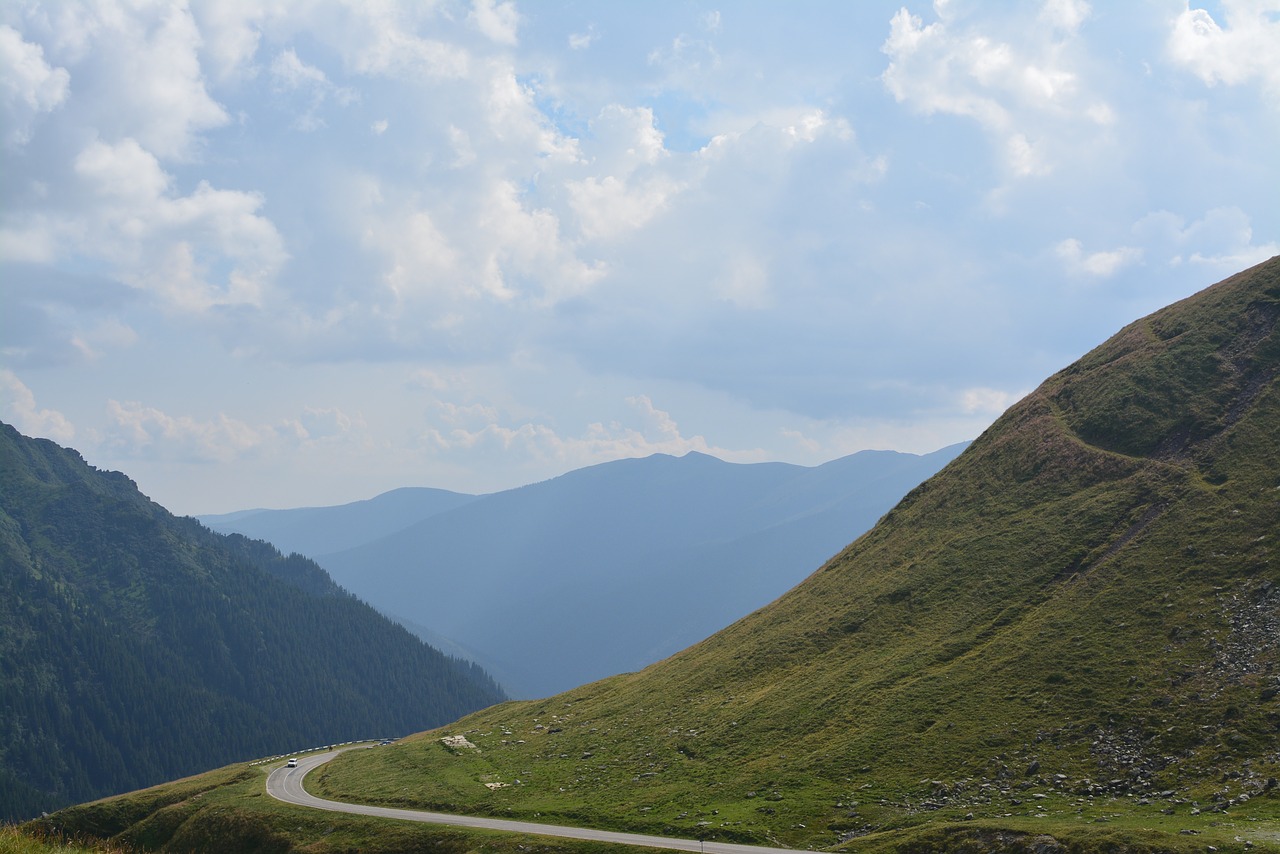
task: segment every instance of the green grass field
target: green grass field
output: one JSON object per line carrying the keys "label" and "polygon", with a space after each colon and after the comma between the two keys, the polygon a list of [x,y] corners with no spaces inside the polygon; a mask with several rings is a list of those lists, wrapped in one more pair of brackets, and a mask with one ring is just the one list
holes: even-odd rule
{"label": "green grass field", "polygon": [[[133,851],[268,852],[367,852],[371,854],[423,851],[463,854],[468,851],[495,854],[527,854],[534,851],[549,854],[593,854],[613,847],[518,834],[481,832],[323,812],[281,803],[265,793],[266,776],[280,763],[235,765],[184,780],[63,810],[50,818],[4,829],[0,851],[30,852],[102,852],[108,854]],[[59,836],[83,841],[59,848]]]}
{"label": "green grass field", "polygon": [[34,831],[26,831],[14,826],[0,826],[0,854],[128,854],[129,849],[113,843],[105,842],[68,840],[58,836],[50,836]]}
{"label": "green grass field", "polygon": [[[517,834],[478,832],[321,812],[279,803],[265,794],[265,779],[272,766],[232,766],[182,781],[65,810],[46,821],[0,830],[0,852],[100,852],[104,854],[133,851],[387,852],[432,851],[513,854],[533,851],[584,854],[618,847]],[[1280,804],[1273,798],[1253,799],[1251,809],[1191,816],[1189,807],[1168,815],[1133,798],[1083,797],[1031,786],[1014,799],[994,800],[982,817],[966,818],[966,806],[883,803],[871,791],[843,801],[838,809],[858,816],[851,829],[861,822],[882,822],[881,829],[852,838],[839,849],[862,852],[937,851],[1140,851],[1233,852],[1280,850]],[[710,830],[724,822],[751,825],[756,801],[786,810],[786,801],[769,792],[745,799],[744,810],[663,815],[672,829],[694,838],[727,836]],[[388,759],[406,751],[406,745],[367,751]],[[804,812],[805,799],[788,808]],[[80,841],[63,844],[61,835]],[[654,809],[674,810],[674,804]]]}

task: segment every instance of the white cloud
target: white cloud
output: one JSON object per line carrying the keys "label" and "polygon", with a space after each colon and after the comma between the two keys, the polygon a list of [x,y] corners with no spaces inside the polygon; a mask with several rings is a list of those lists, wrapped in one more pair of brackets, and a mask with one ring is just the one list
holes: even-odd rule
{"label": "white cloud", "polygon": [[107,318],[94,323],[92,328],[72,336],[71,343],[86,358],[91,360],[101,358],[106,351],[126,349],[135,345],[138,340],[138,334],[131,326],[115,318]]}
{"label": "white cloud", "polygon": [[770,275],[767,265],[757,258],[749,255],[739,257],[727,260],[724,271],[717,279],[715,285],[717,294],[723,299],[741,308],[759,310],[769,308],[772,304],[770,288]]}
{"label": "white cloud", "polygon": [[303,108],[293,123],[295,129],[305,132],[316,131],[326,126],[326,122],[319,116],[319,111],[331,95],[340,105],[345,106],[359,100],[359,92],[347,87],[336,87],[322,70],[301,60],[293,48],[289,48],[276,55],[270,70],[276,91],[282,93],[297,93],[303,100]]}
{"label": "white cloud", "polygon": [[192,4],[192,12],[199,26],[201,37],[201,51],[213,68],[215,80],[223,81],[252,76],[256,71],[252,64],[262,37],[261,28],[266,22],[283,14],[285,8],[262,3],[257,0],[214,0],[214,2],[197,2]]}
{"label": "white cloud", "polygon": [[577,51],[584,50],[591,46],[598,38],[594,24],[589,26],[585,32],[577,33],[571,33],[568,38],[568,46],[573,50]]}
{"label": "white cloud", "polygon": [[455,125],[450,125],[448,132],[450,142],[455,156],[452,165],[456,169],[464,168],[473,164],[477,158],[475,150],[471,143],[470,135],[465,131]]}
{"label": "white cloud", "polygon": [[1156,211],[1145,216],[1133,226],[1133,233],[1152,247],[1148,253],[1159,253],[1175,266],[1185,262],[1208,267],[1216,274],[1225,274],[1241,270],[1280,254],[1280,243],[1273,240],[1256,243],[1251,218],[1237,206],[1211,208],[1201,218],[1188,223],[1184,217],[1169,211]]}
{"label": "white cloud", "polygon": [[[954,443],[975,437],[1004,410],[998,408],[1006,399],[1010,404],[1021,398],[1020,394],[1005,394],[993,389],[975,389],[972,398],[968,391],[947,395],[947,410],[928,418],[895,419],[887,418],[854,418],[828,422],[810,422],[805,429],[784,430],[784,436],[801,448],[812,463],[819,463],[867,449],[891,449],[909,453],[925,454]],[[963,406],[975,406],[973,413],[963,412]]]}
{"label": "white cloud", "polygon": [[823,449],[822,443],[798,430],[788,428],[784,428],[779,431],[782,436],[792,441],[803,450],[806,454],[816,455],[820,453]]}
{"label": "white cloud", "polygon": [[475,0],[469,18],[480,32],[496,43],[513,46],[517,44],[517,33],[520,17],[513,2],[496,2],[496,0]]}
{"label": "white cloud", "polygon": [[478,86],[486,124],[487,136],[500,145],[502,154],[508,157],[510,152],[519,152],[522,159],[530,157],[546,157],[561,163],[570,163],[579,160],[578,141],[558,131],[537,105],[535,90],[519,79],[513,66],[509,62],[496,60],[486,64],[473,81]]}
{"label": "white cloud", "polygon": [[1121,247],[1111,250],[1086,253],[1080,240],[1074,238],[1070,238],[1060,242],[1055,248],[1055,254],[1063,263],[1068,272],[1074,275],[1082,274],[1100,278],[1110,277],[1122,269],[1140,261],[1143,256],[1142,250],[1135,247]]}
{"label": "white cloud", "polygon": [[1113,110],[1108,104],[1102,103],[1096,103],[1089,106],[1085,109],[1086,116],[1098,126],[1105,126],[1113,124],[1116,120],[1116,116]]}
{"label": "white cloud", "polygon": [[578,436],[563,436],[547,424],[531,421],[504,425],[501,413],[493,407],[481,405],[458,406],[437,402],[434,407],[437,426],[429,426],[422,434],[423,442],[436,453],[451,453],[489,449],[513,452],[517,459],[553,460],[567,467],[580,467],[614,459],[648,456],[657,453],[679,456],[694,450],[735,461],[758,461],[763,457],[760,449],[736,450],[712,446],[701,434],[686,438],[669,412],[656,408],[646,394],[625,398],[634,413],[634,421],[592,422]]}
{"label": "white cloud", "polygon": [[328,85],[328,78],[321,69],[303,62],[292,47],[277,54],[271,65],[271,74],[279,88],[289,90],[315,86],[324,87]]}
{"label": "white cloud", "polygon": [[349,67],[361,74],[393,76],[411,80],[424,78],[434,80],[464,79],[470,72],[472,58],[466,49],[443,40],[422,37],[415,32],[414,14],[433,15],[435,7],[427,4],[403,6],[391,3],[353,5],[335,20],[316,25],[318,29],[327,32],[332,41],[342,52]]}
{"label": "white cloud", "polygon": [[967,415],[979,414],[994,417],[1000,415],[1025,394],[1020,393],[1012,393],[1002,390],[984,387],[974,387],[962,391],[959,396],[959,410]]}
{"label": "white cloud", "polygon": [[11,371],[0,367],[0,398],[4,419],[25,435],[50,439],[63,443],[69,443],[75,438],[76,430],[69,420],[56,410],[38,408],[33,392]]}
{"label": "white cloud", "polygon": [[351,416],[337,408],[304,408],[302,415],[272,424],[251,424],[223,413],[207,419],[186,415],[173,416],[158,408],[131,401],[107,400],[108,425],[106,444],[115,453],[126,457],[220,463],[225,464],[270,452],[274,454],[349,441],[359,441],[367,426],[361,416]]}
{"label": "white cloud", "polygon": [[181,458],[221,462],[229,462],[245,452],[266,442],[271,437],[271,432],[221,414],[212,421],[203,421],[187,416],[170,416],[157,408],[144,406],[140,403],[109,400],[107,404],[111,430],[108,441],[115,451],[129,455],[141,454],[157,445],[163,455],[175,454]]}
{"label": "white cloud", "polygon": [[57,258],[57,238],[48,217],[37,215],[24,218],[28,221],[17,227],[0,227],[0,260],[33,263],[51,263]]}
{"label": "white cloud", "polygon": [[669,158],[662,133],[658,130],[652,110],[646,107],[631,108],[611,103],[590,123],[591,137],[583,145],[585,160],[581,166],[593,173],[584,178],[566,180],[565,187],[570,207],[576,216],[580,233],[588,240],[616,238],[641,228],[669,206],[683,186],[661,169],[650,169]]}
{"label": "white cloud", "polygon": [[[282,238],[270,220],[257,213],[265,201],[259,194],[215,189],[202,180],[189,196],[174,194],[171,177],[163,171],[155,157],[132,138],[113,145],[94,140],[79,153],[74,164],[75,172],[89,192],[91,201],[80,212],[65,215],[48,229],[60,247],[110,262],[122,280],[161,295],[172,305],[187,310],[200,310],[215,304],[258,304],[287,257]],[[226,266],[225,274],[214,272]]]}
{"label": "white cloud", "polygon": [[1006,162],[1015,176],[1022,177],[1046,174],[1051,171],[1042,154],[1022,133],[1013,133],[1006,138]]}
{"label": "white cloud", "polygon": [[1214,220],[1221,216],[1226,219],[1229,232],[1215,247],[1193,252],[1188,259],[1191,263],[1205,265],[1223,272],[1238,271],[1262,262],[1280,253],[1280,243],[1270,241],[1257,245],[1253,244],[1253,232],[1246,218],[1234,216],[1240,211],[1223,210],[1210,212],[1206,219],[1195,223],[1188,231],[1187,239],[1193,241],[1198,238],[1196,232],[1202,228],[1219,226]]}
{"label": "white cloud", "polygon": [[[784,173],[791,165],[792,158],[800,157],[820,142],[836,144],[850,154],[856,154],[856,137],[846,119],[829,117],[823,110],[809,107],[770,110],[760,113],[722,117],[720,123],[724,129],[713,137],[696,155],[702,163],[731,162],[738,168],[765,170],[776,168]],[[881,167],[860,168],[867,164],[857,164],[860,178],[871,178]]]}
{"label": "white cloud", "polygon": [[1221,83],[1232,86],[1258,80],[1276,107],[1280,105],[1280,3],[1275,0],[1225,0],[1224,5],[1226,27],[1221,26],[1206,9],[1187,6],[1174,20],[1167,44],[1168,53],[1175,62],[1187,68],[1209,86]]}
{"label": "white cloud", "polygon": [[399,300],[407,298],[420,288],[428,291],[446,288],[457,275],[460,259],[447,238],[435,224],[428,212],[419,211],[402,218],[398,218],[366,236],[385,248],[391,257],[391,265],[386,274],[386,282]]}
{"label": "white cloud", "polygon": [[[812,107],[780,108],[716,117],[716,126],[724,128],[702,148],[689,152],[667,150],[650,111],[612,106],[596,117],[581,144],[584,163],[566,171],[564,197],[578,225],[579,255],[591,248],[610,261],[597,292],[611,303],[660,324],[677,315],[690,325],[716,326],[727,302],[748,311],[788,305],[781,300],[787,288],[812,280],[814,289],[839,290],[842,276],[811,272],[820,246],[848,237],[837,223],[847,223],[860,209],[859,189],[884,177],[885,163],[862,155],[849,122]],[[800,224],[823,218],[824,226],[812,228]],[[780,255],[761,247],[786,246]],[[774,278],[780,268],[788,274]]]}
{"label": "white cloud", "polygon": [[39,114],[51,112],[65,102],[69,91],[70,73],[64,68],[54,68],[45,61],[43,48],[39,45],[25,41],[17,31],[7,25],[0,25],[0,100],[3,104],[6,144],[23,145],[29,140],[35,119]]}
{"label": "white cloud", "polygon": [[648,107],[629,107],[618,104],[610,104],[590,123],[591,137],[591,163],[600,173],[625,176],[641,166],[656,164],[668,156],[662,132],[658,129],[653,111]]}
{"label": "white cloud", "polygon": [[337,440],[345,440],[354,432],[364,432],[368,426],[361,415],[351,415],[338,408],[327,408],[307,407],[301,417],[286,422],[286,426],[292,426],[297,437],[303,440],[314,443],[319,442],[329,444]]}
{"label": "white cloud", "polygon": [[127,139],[116,145],[109,145],[95,140],[81,151],[74,162],[75,173],[89,181],[100,196],[115,199],[128,200],[142,204],[150,204],[168,192],[172,178],[165,173],[154,155],[147,151],[133,139]]}
{"label": "white cloud", "polygon": [[666,86],[693,92],[705,87],[707,79],[721,67],[721,57],[713,44],[709,41],[682,33],[673,39],[668,47],[652,50],[647,57],[649,65],[662,70],[666,77]]}
{"label": "white cloud", "polygon": [[[486,176],[485,183],[466,184],[466,192],[453,199],[401,198],[396,189],[369,178],[357,218],[363,223],[363,245],[377,251],[391,303],[380,307],[389,321],[408,315],[436,330],[456,329],[461,335],[486,306],[517,304],[546,306],[587,290],[602,276],[603,268],[578,258],[573,247],[561,235],[559,219],[551,209],[531,207],[519,188],[510,180]],[[402,328],[399,333],[412,336],[430,330]]]}
{"label": "white cloud", "polygon": [[406,383],[407,387],[414,390],[423,390],[435,392],[442,392],[452,388],[462,382],[461,377],[457,375],[447,375],[435,370],[424,368],[415,371]]}
{"label": "white cloud", "polygon": [[1067,32],[1072,33],[1076,32],[1091,13],[1091,6],[1083,0],[1045,0],[1040,13],[1041,18],[1047,21],[1053,26]]}
{"label": "white cloud", "polygon": [[484,198],[479,220],[487,247],[483,274],[477,281],[484,292],[506,299],[515,294],[508,278],[517,278],[540,283],[539,303],[551,304],[586,291],[603,275],[604,267],[578,259],[570,245],[562,241],[557,216],[549,209],[527,209],[522,202],[518,188],[512,183],[503,181],[491,187]]}
{"label": "white cloud", "polygon": [[926,115],[941,113],[972,118],[1000,142],[1007,170],[1017,178],[1047,174],[1055,168],[1058,152],[1070,150],[1070,145],[1053,144],[1062,127],[1108,125],[1115,118],[1109,105],[1086,91],[1069,49],[1089,11],[1088,5],[1077,0],[1046,0],[1035,20],[1005,23],[1005,29],[1017,34],[1006,41],[975,25],[953,21],[945,4],[937,8],[938,20],[928,24],[902,7],[892,18],[889,35],[881,48],[891,60],[880,78],[896,100]]}
{"label": "white cloud", "polygon": [[611,238],[641,228],[666,207],[671,196],[679,189],[678,185],[660,177],[644,182],[636,188],[629,188],[625,182],[613,176],[606,176],[602,178],[591,177],[567,184],[569,203],[577,216],[582,235],[589,240]]}
{"label": "white cloud", "polygon": [[184,5],[158,4],[127,7],[111,3],[61,7],[50,37],[64,50],[81,61],[69,63],[78,82],[74,96],[90,125],[106,139],[132,137],[161,159],[190,160],[196,157],[200,133],[227,124],[231,118],[207,91],[199,57],[203,38],[191,13]]}

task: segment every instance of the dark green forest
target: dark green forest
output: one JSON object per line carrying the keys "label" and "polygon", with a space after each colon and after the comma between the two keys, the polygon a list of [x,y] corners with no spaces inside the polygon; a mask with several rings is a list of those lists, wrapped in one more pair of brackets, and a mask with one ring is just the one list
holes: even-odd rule
{"label": "dark green forest", "polygon": [[339,741],[406,734],[442,724],[503,699],[500,689],[482,670],[439,653],[337,586],[319,566],[299,555],[284,556],[267,543],[213,533],[191,518],[177,518],[144,496],[126,475],[93,469],[74,451],[22,435],[8,425],[0,425],[0,820],[24,819],[61,806],[127,791],[237,761]]}

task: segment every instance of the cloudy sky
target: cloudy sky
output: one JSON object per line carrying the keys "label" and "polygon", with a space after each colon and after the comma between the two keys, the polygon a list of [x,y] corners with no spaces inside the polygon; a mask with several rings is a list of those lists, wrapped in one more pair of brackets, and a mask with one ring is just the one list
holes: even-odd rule
{"label": "cloudy sky", "polygon": [[491,492],[618,457],[699,450],[730,460],[817,463],[869,447],[923,452],[978,435],[1010,403],[1126,323],[1280,251],[1280,1],[984,2],[460,2],[20,2],[0,4],[0,420],[79,449],[93,465],[126,471],[145,492],[179,514],[340,503],[406,484]]}

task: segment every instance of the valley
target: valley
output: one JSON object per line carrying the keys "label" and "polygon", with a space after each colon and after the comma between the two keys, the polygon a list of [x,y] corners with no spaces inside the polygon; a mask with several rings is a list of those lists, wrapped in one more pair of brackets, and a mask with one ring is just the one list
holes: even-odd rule
{"label": "valley", "polygon": [[548,696],[615,673],[636,671],[697,642],[777,598],[871,526],[908,492],[963,451],[960,444],[922,455],[868,450],[812,468],[778,463],[732,464],[698,453],[619,460],[575,471],[550,480],[487,496],[463,496],[431,490],[398,490],[368,501],[337,507],[240,513],[204,520],[217,530],[263,537],[281,549],[311,556],[348,589],[443,650],[478,662],[516,699]]}

